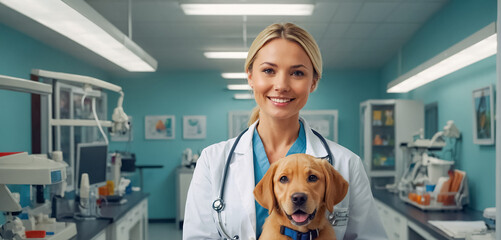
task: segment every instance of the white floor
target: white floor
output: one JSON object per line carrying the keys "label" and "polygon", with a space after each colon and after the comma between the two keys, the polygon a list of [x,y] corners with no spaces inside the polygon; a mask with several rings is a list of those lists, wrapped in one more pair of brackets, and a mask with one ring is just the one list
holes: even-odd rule
{"label": "white floor", "polygon": [[148,228],[148,236],[149,240],[182,240],[182,230],[181,230],[177,228],[175,223],[151,223],[150,221]]}

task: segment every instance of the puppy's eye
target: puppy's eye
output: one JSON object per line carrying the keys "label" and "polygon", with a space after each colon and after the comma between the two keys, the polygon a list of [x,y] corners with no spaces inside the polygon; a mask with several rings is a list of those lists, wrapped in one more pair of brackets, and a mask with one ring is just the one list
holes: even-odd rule
{"label": "puppy's eye", "polygon": [[287,183],[289,181],[287,177],[286,176],[282,176],[279,181],[282,183]]}
{"label": "puppy's eye", "polygon": [[311,182],[316,182],[318,179],[318,177],[314,175],[310,175],[308,178],[308,181]]}

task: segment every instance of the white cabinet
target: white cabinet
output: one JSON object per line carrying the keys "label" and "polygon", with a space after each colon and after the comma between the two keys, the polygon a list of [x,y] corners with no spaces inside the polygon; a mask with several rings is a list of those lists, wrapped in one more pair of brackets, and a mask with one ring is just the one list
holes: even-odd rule
{"label": "white cabinet", "polygon": [[399,148],[401,143],[411,141],[413,134],[421,128],[424,128],[424,107],[422,103],[418,101],[397,99],[389,100],[369,100],[361,103],[360,108],[360,148],[360,154],[366,168],[367,173],[373,186],[384,186],[389,183],[393,183],[396,177],[400,176],[403,171],[403,157],[402,152]]}
{"label": "white cabinet", "polygon": [[[404,216],[396,211],[392,208],[378,200],[375,200],[378,212],[381,218],[382,223],[387,234],[389,240],[409,240],[416,239],[437,240],[429,233],[423,229],[413,222],[409,220]],[[410,232],[411,229],[412,235]]]}
{"label": "white cabinet", "polygon": [[92,238],[91,240],[106,240],[106,230],[104,230],[102,231]]}
{"label": "white cabinet", "polygon": [[147,199],[145,199],[133,208],[128,212],[121,218],[107,228],[107,233],[106,235],[108,240],[148,240],[147,231],[148,233],[148,214]]}
{"label": "white cabinet", "polygon": [[176,202],[177,206],[176,219],[176,224],[178,228],[182,228],[182,223],[184,219],[185,207],[187,196],[188,191],[191,181],[193,175],[194,169],[180,166],[176,171]]}
{"label": "white cabinet", "polygon": [[384,204],[376,200],[376,203],[378,210],[380,216],[388,237],[391,240],[404,240],[408,239],[408,229],[407,222],[408,224],[407,218],[397,212]]}

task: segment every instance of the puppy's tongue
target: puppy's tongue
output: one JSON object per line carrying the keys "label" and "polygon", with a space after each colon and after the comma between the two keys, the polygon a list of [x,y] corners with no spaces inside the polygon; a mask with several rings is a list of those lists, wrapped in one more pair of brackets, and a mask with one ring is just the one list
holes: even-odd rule
{"label": "puppy's tongue", "polygon": [[298,223],[300,223],[305,222],[308,218],[309,217],[308,214],[304,213],[300,212],[302,213],[295,213],[291,216],[294,221]]}

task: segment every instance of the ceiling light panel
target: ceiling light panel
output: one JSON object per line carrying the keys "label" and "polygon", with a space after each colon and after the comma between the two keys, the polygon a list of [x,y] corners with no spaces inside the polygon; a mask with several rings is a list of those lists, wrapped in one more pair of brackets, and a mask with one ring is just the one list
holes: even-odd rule
{"label": "ceiling light panel", "polygon": [[228,84],[227,87],[228,90],[251,90],[253,89],[249,86],[251,85],[245,84]]}
{"label": "ceiling light panel", "polygon": [[140,47],[127,37],[85,2],[78,0],[0,0],[1,3],[40,23],[45,26],[63,35],[121,67],[132,72],[148,72],[155,71],[157,67],[157,61],[153,58]]}
{"label": "ceiling light panel", "polygon": [[495,24],[493,23],[474,34],[427,61],[398,78],[389,83],[388,86],[387,92],[392,93],[405,93],[445,76],[456,71],[493,55],[497,53],[497,35],[495,32]]}
{"label": "ceiling light panel", "polygon": [[182,9],[186,15],[238,15],[255,16],[259,15],[264,16],[307,16],[312,15],[314,8],[314,4],[181,4]]}
{"label": "ceiling light panel", "polygon": [[248,53],[246,52],[205,52],[204,55],[206,58],[215,59],[246,59]]}
{"label": "ceiling light panel", "polygon": [[247,79],[247,74],[244,72],[240,72],[242,73],[236,72],[238,73],[223,73],[220,75],[224,78],[229,79]]}

